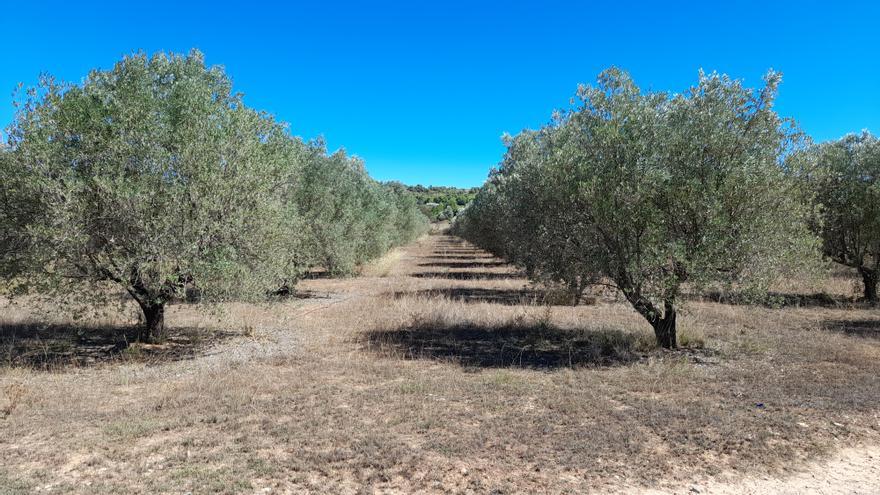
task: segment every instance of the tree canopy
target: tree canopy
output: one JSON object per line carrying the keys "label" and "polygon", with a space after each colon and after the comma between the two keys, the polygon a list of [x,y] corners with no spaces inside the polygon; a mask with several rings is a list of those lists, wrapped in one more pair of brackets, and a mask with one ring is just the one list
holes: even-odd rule
{"label": "tree canopy", "polygon": [[[141,338],[148,341],[162,335],[165,304],[195,289],[204,301],[262,300],[268,292],[293,283],[312,263],[337,261],[323,254],[350,245],[357,255],[345,261],[345,269],[417,234],[424,225],[402,219],[419,215],[413,204],[400,199],[398,190],[380,185],[368,177],[362,166],[340,154],[327,156],[323,149],[290,136],[286,127],[267,114],[246,107],[221,67],[207,67],[201,54],[195,50],[188,55],[131,55],[106,71],[93,70],[82,85],[61,84],[47,77],[24,97],[10,132],[10,146],[0,159],[3,247],[0,275],[9,281],[3,289],[12,293],[30,293],[96,303],[107,292],[94,289],[95,284],[114,283],[125,289],[142,309],[145,321]],[[342,233],[331,239],[319,238],[314,219],[328,211],[322,226]],[[319,183],[325,188],[319,198],[305,197],[301,192]],[[309,177],[316,169],[327,175],[318,182]]]}
{"label": "tree canopy", "polygon": [[878,268],[880,264],[880,140],[868,132],[846,136],[839,140],[821,144],[811,150],[813,160],[810,174],[806,175],[821,219],[816,224],[816,230],[820,235],[825,255],[837,262],[857,269],[863,278],[865,300],[877,302]]}
{"label": "tree canopy", "polygon": [[510,137],[505,157],[455,227],[464,237],[523,266],[534,279],[566,283],[576,300],[585,287],[596,284],[613,286],[653,326],[659,346],[676,346],[676,311],[685,284],[698,289],[713,284],[734,284],[755,289],[763,288],[784,269],[813,258],[814,241],[807,231],[810,210],[791,191],[793,182],[782,163],[785,156],[804,147],[803,137],[792,124],[772,111],[780,76],[770,71],[761,90],[751,90],[726,76],[701,73],[698,83],[680,95],[641,91],[626,73],[613,68],[600,74],[597,86],[580,86],[577,95],[578,106],[567,112],[558,112],[547,126]]}

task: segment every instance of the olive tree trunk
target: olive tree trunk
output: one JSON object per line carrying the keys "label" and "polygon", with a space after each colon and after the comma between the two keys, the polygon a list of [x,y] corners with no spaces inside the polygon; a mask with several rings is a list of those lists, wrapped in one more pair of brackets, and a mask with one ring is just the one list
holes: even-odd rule
{"label": "olive tree trunk", "polygon": [[571,298],[571,306],[578,306],[579,304],[585,288],[579,280],[575,279],[570,281],[568,291]]}
{"label": "olive tree trunk", "polygon": [[878,294],[877,290],[878,282],[878,278],[880,275],[876,269],[873,269],[861,267],[859,271],[862,276],[864,285],[864,296],[866,300],[872,303],[876,303],[878,300]]}
{"label": "olive tree trunk", "polygon": [[649,300],[641,296],[638,291],[630,289],[624,289],[623,292],[628,301],[633,305],[634,309],[646,319],[652,326],[655,332],[656,342],[658,346],[669,349],[673,349],[677,347],[676,323],[676,314],[674,298],[669,298],[664,300],[662,315],[656,306]]}
{"label": "olive tree trunk", "polygon": [[144,323],[139,330],[138,337],[138,341],[146,343],[155,342],[160,340],[164,337],[165,325],[164,319],[165,309],[164,303],[139,303],[144,316]]}
{"label": "olive tree trunk", "polygon": [[672,301],[664,301],[664,315],[656,315],[651,323],[654,330],[657,343],[660,346],[667,349],[673,349],[677,347],[676,320],[676,310]]}

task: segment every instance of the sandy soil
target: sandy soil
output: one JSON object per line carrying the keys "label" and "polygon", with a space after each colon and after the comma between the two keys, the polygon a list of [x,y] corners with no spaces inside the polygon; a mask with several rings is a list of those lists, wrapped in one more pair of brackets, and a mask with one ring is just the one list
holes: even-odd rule
{"label": "sandy soil", "polygon": [[828,459],[817,462],[812,462],[803,468],[784,477],[760,477],[748,476],[734,481],[713,479],[700,483],[663,490],[640,490],[646,495],[702,493],[720,495],[763,495],[767,494],[790,495],[816,494],[821,495],[863,495],[880,494],[880,446],[860,446],[837,451]]}

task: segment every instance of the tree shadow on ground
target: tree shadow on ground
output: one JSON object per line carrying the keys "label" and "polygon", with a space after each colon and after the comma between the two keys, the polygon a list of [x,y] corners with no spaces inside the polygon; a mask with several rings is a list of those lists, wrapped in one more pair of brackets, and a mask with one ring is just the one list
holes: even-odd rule
{"label": "tree shadow on ground", "polygon": [[269,294],[270,300],[306,299],[326,299],[330,297],[329,293],[310,290],[292,289],[286,285]]}
{"label": "tree shadow on ground", "polygon": [[320,291],[296,289],[291,290],[289,287],[285,286],[270,295],[280,300],[293,299],[329,299],[329,293]]}
{"label": "tree shadow on ground", "polygon": [[477,272],[422,272],[409,275],[418,278],[437,278],[457,280],[500,280],[515,279],[521,277],[516,273]]}
{"label": "tree shadow on ground", "polygon": [[211,345],[236,333],[192,328],[168,328],[166,340],[157,344],[134,344],[137,330],[134,325],[123,326],[109,325],[18,323],[14,324],[0,323],[0,366],[17,367],[51,370],[68,367],[92,366],[103,363],[120,361],[154,363],[191,359],[203,352]]}
{"label": "tree shadow on ground", "polygon": [[733,305],[760,305],[773,308],[784,307],[801,307],[808,308],[812,307],[831,308],[848,308],[855,309],[861,305],[851,298],[824,293],[798,294],[770,292],[760,297],[733,292],[714,291],[701,294],[689,295],[688,299],[714,302]]}
{"label": "tree shadow on ground", "polygon": [[829,331],[842,333],[848,335],[866,338],[880,339],[880,320],[874,319],[861,319],[859,320],[828,320],[823,323],[823,328]]}
{"label": "tree shadow on ground", "polygon": [[531,289],[510,289],[458,288],[438,288],[413,291],[406,291],[394,292],[389,295],[396,299],[411,297],[441,298],[470,303],[489,303],[507,305],[531,305],[544,300],[544,292]]}
{"label": "tree shadow on ground", "polygon": [[491,260],[496,259],[491,255],[483,253],[478,253],[476,254],[466,255],[458,254],[438,255],[434,255],[422,256],[422,258],[431,259],[456,260],[469,260],[473,261],[478,260]]}
{"label": "tree shadow on ground", "polygon": [[429,322],[398,329],[373,331],[365,334],[364,341],[368,349],[386,357],[414,360],[431,360],[456,363],[466,368],[492,368],[517,367],[552,370],[562,368],[611,366],[629,363],[643,359],[645,355],[637,351],[639,344],[636,336],[615,330],[568,330],[540,323],[492,327],[469,324],[450,326]]}
{"label": "tree shadow on ground", "polygon": [[312,269],[305,273],[304,273],[302,278],[307,280],[318,279],[328,279],[333,278],[333,274],[329,270],[323,269]]}
{"label": "tree shadow on ground", "polygon": [[419,263],[418,266],[423,267],[448,268],[484,268],[505,266],[509,265],[502,261],[487,261],[483,262],[479,261],[444,261],[442,262],[431,262]]}

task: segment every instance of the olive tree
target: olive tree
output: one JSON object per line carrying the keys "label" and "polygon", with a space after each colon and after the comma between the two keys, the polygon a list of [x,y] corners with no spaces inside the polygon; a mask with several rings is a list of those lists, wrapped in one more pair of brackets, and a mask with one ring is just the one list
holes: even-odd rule
{"label": "olive tree", "polygon": [[387,182],[382,185],[389,197],[389,201],[393,204],[393,216],[388,219],[391,223],[391,246],[398,246],[409,242],[428,231],[429,223],[425,215],[421,213],[416,198],[405,185],[399,182]]}
{"label": "olive tree", "polygon": [[558,115],[544,128],[514,139],[488,190],[481,192],[473,206],[481,205],[480,195],[501,194],[494,210],[500,218],[473,218],[481,209],[471,207],[467,213],[471,225],[490,223],[502,229],[501,253],[525,267],[533,278],[549,278],[567,282],[576,296],[585,285],[602,284],[615,288],[652,325],[659,346],[676,347],[676,318],[685,285],[696,289],[717,283],[761,289],[783,268],[811,259],[815,244],[806,227],[810,210],[789,191],[793,182],[782,165],[784,156],[804,146],[800,135],[790,122],[783,120],[771,109],[781,76],[769,72],[762,90],[751,90],[725,76],[701,74],[697,85],[680,94],[642,92],[627,74],[613,68],[600,75],[598,85],[579,87],[577,108]]}
{"label": "olive tree", "polygon": [[28,222],[37,214],[34,201],[24,195],[24,189],[20,183],[22,177],[16,174],[11,150],[0,143],[0,289],[6,286],[1,280],[10,278],[11,274],[21,266],[28,241],[27,233],[20,229],[14,228],[15,222]]}
{"label": "olive tree", "polygon": [[312,158],[305,163],[298,177],[294,200],[299,205],[304,217],[313,264],[324,268],[334,275],[351,274],[358,263],[357,244],[365,233],[361,222],[363,211],[360,207],[360,174],[363,164],[351,159],[342,150],[327,156],[322,143],[312,143]]}
{"label": "olive tree", "polygon": [[864,296],[867,301],[878,302],[877,288],[880,264],[880,140],[867,132],[846,136],[839,140],[821,144],[815,148],[815,169],[809,177],[821,220],[818,230],[820,234],[825,255],[837,262],[858,269],[864,283]]}
{"label": "olive tree", "polygon": [[199,51],[185,55],[127,56],[108,71],[93,70],[81,85],[64,85],[47,77],[23,98],[15,121],[10,130],[10,151],[5,153],[0,200],[3,204],[3,240],[2,265],[6,291],[96,302],[107,292],[100,288],[111,283],[123,288],[141,308],[145,322],[138,338],[148,341],[162,337],[165,305],[195,286],[206,301],[259,299],[292,273],[290,249],[300,227],[295,205],[284,199],[290,186],[295,143],[283,127],[264,114],[247,108],[220,67],[207,67]]}
{"label": "olive tree", "polygon": [[389,248],[412,240],[427,229],[427,220],[419,213],[414,199],[407,191],[381,184],[369,177],[361,159],[348,156],[343,149],[328,155],[321,141],[310,144],[309,156],[298,170],[292,198],[303,218],[307,246],[306,250],[310,255],[311,264],[325,268],[331,275],[351,275],[358,265],[384,254]]}

